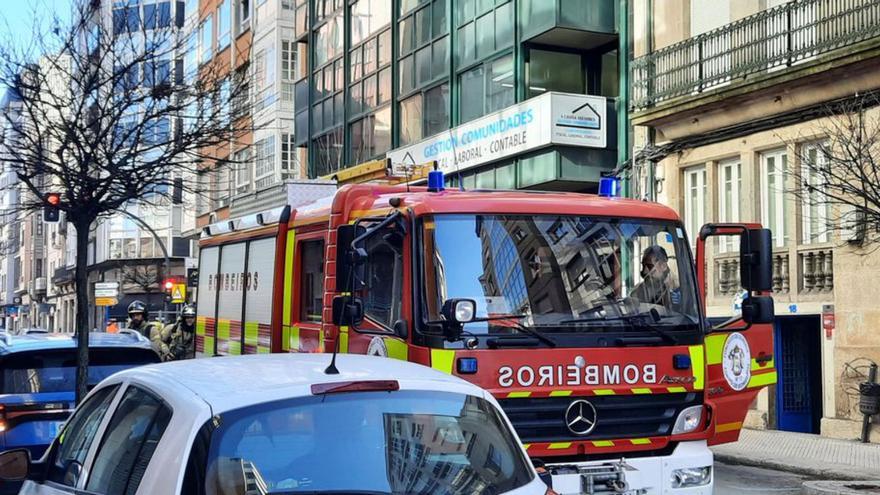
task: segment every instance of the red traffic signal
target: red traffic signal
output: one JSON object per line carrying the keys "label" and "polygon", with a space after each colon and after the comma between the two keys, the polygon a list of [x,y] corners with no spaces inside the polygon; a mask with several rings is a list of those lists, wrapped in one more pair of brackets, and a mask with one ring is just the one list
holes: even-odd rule
{"label": "red traffic signal", "polygon": [[56,192],[45,193],[44,199],[45,203],[43,209],[43,218],[45,222],[58,222],[60,218],[60,211],[58,207],[61,201],[61,194]]}
{"label": "red traffic signal", "polygon": [[164,284],[164,286],[167,291],[171,291],[174,287],[175,284],[174,280],[166,280]]}

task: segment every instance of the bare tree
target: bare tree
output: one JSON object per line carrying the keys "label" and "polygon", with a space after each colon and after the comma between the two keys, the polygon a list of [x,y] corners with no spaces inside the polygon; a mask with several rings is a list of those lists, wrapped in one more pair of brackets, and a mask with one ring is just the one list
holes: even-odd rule
{"label": "bare tree", "polygon": [[123,284],[135,287],[144,293],[148,294],[158,292],[160,281],[160,275],[158,270],[153,266],[128,266],[121,269],[121,280]]}
{"label": "bare tree", "polygon": [[0,82],[20,97],[22,117],[17,146],[7,146],[2,160],[15,171],[21,191],[19,210],[34,211],[46,206],[47,191],[61,192],[60,208],[76,231],[76,329],[78,337],[77,401],[82,399],[87,391],[88,339],[87,251],[90,227],[102,217],[106,217],[136,201],[163,206],[186,195],[204,195],[210,192],[198,189],[195,178],[201,164],[215,160],[218,149],[234,147],[252,130],[250,119],[235,116],[248,114],[247,78],[229,77],[230,63],[183,64],[192,61],[193,33],[185,33],[179,17],[157,8],[151,14],[109,13],[111,2],[81,1],[69,23],[53,17],[46,32],[35,34],[35,43],[19,49],[15,43],[0,44]]}
{"label": "bare tree", "polygon": [[787,171],[794,179],[794,187],[787,191],[796,197],[805,210],[810,235],[837,233],[846,240],[866,246],[875,245],[880,241],[880,116],[878,95],[860,95],[826,106],[823,117],[811,132],[810,140],[800,136],[795,140],[785,140],[796,159],[787,167]]}

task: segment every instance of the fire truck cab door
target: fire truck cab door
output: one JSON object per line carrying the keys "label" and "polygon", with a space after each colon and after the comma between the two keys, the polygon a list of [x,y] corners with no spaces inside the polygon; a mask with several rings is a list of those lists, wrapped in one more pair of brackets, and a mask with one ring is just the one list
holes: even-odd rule
{"label": "fire truck cab door", "polygon": [[[719,281],[715,280],[710,287],[705,282],[707,236],[701,235],[698,241],[697,256],[697,271],[701,290],[708,290],[713,295],[711,299],[704,293],[703,302],[708,314],[718,314],[718,310],[709,307],[724,303],[729,310],[723,317],[709,318],[711,325],[705,338],[706,380],[705,387],[706,401],[711,419],[710,428],[714,433],[709,439],[710,445],[736,441],[742,428],[751,405],[760,391],[768,385],[775,384],[777,375],[774,364],[773,323],[745,325],[742,319],[735,315],[741,309],[742,299],[749,293],[740,286],[732,297],[727,289],[724,295],[719,295]],[[726,230],[722,228],[711,234],[722,252],[738,255],[739,237],[743,233],[734,229]],[[729,262],[736,263],[739,256],[733,256]],[[715,258],[710,263],[719,263]],[[748,225],[753,229],[759,226]]]}

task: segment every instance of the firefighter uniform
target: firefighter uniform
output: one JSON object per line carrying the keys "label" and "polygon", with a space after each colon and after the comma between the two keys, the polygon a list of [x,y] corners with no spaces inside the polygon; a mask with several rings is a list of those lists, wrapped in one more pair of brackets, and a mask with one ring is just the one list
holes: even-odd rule
{"label": "firefighter uniform", "polygon": [[154,349],[159,354],[163,361],[190,359],[195,357],[195,324],[195,309],[190,306],[186,306],[183,310],[181,315],[177,322],[167,325],[163,328],[155,333],[152,339]]}

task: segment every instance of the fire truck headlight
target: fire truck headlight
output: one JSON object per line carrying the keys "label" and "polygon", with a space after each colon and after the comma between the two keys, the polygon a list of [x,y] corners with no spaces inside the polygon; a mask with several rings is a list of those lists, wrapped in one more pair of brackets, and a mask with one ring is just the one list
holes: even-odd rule
{"label": "fire truck headlight", "polygon": [[684,409],[679,415],[675,423],[672,433],[673,435],[693,432],[700,427],[703,409],[702,405],[699,406],[694,406]]}
{"label": "fire truck headlight", "polygon": [[695,468],[685,468],[673,470],[671,476],[672,488],[686,488],[706,485],[711,482],[712,470],[712,466],[706,466]]}

